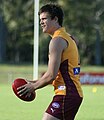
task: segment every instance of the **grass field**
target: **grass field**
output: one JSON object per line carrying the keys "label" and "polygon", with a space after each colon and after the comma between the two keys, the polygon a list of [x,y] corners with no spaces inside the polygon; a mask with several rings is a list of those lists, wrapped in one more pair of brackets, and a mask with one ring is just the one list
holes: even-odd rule
{"label": "grass field", "polygon": [[[32,102],[25,102],[17,98],[12,91],[11,86],[11,84],[1,84],[0,87],[0,120],[41,120],[42,116],[44,111],[48,105],[52,97],[53,93],[53,88],[50,86],[48,86],[42,89],[37,91],[37,95],[36,99]],[[97,86],[93,85],[95,86],[81,86],[83,87],[84,95],[84,99],[79,111],[77,115],[75,120],[104,120],[104,86]],[[96,87],[97,91],[95,92],[93,92],[93,88],[94,90]]]}
{"label": "grass field", "polygon": [[[19,77],[25,77],[32,78],[32,70],[33,70],[31,65],[24,65],[20,66],[8,65],[0,65],[0,120],[41,120],[43,113],[47,107],[54,94],[52,86],[48,86],[39,90],[37,90],[37,95],[36,99],[32,102],[25,102],[17,98],[14,94],[11,87],[11,83],[14,78]],[[76,119],[74,120],[104,120],[104,86],[102,85],[87,85],[89,86],[84,85],[82,86],[84,94],[84,99],[79,111],[77,114]],[[102,67],[88,67],[86,68],[82,68],[83,71],[88,71],[86,70],[93,72],[93,71],[100,72],[104,72],[104,68]],[[46,67],[42,66],[39,66],[39,73],[40,73],[46,70]]]}

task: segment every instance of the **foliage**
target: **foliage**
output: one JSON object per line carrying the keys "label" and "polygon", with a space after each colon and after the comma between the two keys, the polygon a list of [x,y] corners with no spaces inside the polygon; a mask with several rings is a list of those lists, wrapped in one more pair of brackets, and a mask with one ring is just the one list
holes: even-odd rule
{"label": "foliage", "polygon": [[[103,46],[104,42],[104,37],[103,32],[104,34],[104,27],[103,29],[104,24],[104,20],[103,22],[104,16],[104,10],[103,8],[104,2],[103,0],[97,1],[99,0],[94,1],[96,0],[77,0],[78,1],[70,0],[65,1],[63,0],[57,0],[56,4],[57,3],[62,6],[62,7],[64,11],[65,17],[64,21],[64,25],[67,29],[67,31],[71,34],[76,38],[77,38],[78,45],[81,58],[81,62],[84,66],[86,64],[90,64],[94,65],[98,63],[97,62],[96,57],[98,56],[101,61],[100,65],[103,64],[104,66],[104,56],[102,51],[104,50]],[[97,37],[98,37],[96,32],[98,29],[99,33],[99,34],[101,38],[97,39]],[[97,44],[99,44],[99,54],[96,53],[98,53],[98,49],[96,45]],[[53,0],[51,0],[51,2],[56,2]],[[50,0],[47,0],[47,2],[50,2]],[[100,41],[99,43],[97,42]],[[43,4],[43,1],[42,2]]]}
{"label": "foliage", "polygon": [[[28,1],[20,0],[16,1],[12,0],[3,0],[2,3],[2,10],[5,23],[7,25],[8,31],[7,48],[7,60],[12,61],[18,62],[21,61],[31,61],[32,59],[32,52],[33,44],[32,46],[33,40],[33,29],[34,11],[33,13],[34,9],[33,0],[26,0]],[[26,53],[28,52],[29,54]]]}
{"label": "foliage", "polygon": [[[46,0],[44,1],[40,0],[40,7],[45,4],[49,2],[53,2],[57,3],[62,6],[63,9],[65,14],[64,25],[69,33],[73,35],[77,39],[79,51],[81,59],[81,63],[84,65],[89,64],[94,65],[98,64],[100,65],[104,65],[104,52],[101,51],[104,51],[104,22],[104,9],[103,4],[104,6],[104,0],[65,0],[67,1],[61,0]],[[7,58],[8,61],[19,62],[24,62],[28,61],[28,62],[32,61],[33,49],[34,21],[34,0],[26,0],[28,1],[20,0],[15,1],[13,0],[2,0],[0,6],[0,13],[3,17],[3,18],[8,30],[8,37],[6,47],[7,45],[7,50],[6,54]],[[50,38],[43,34],[41,30],[40,29],[40,33],[39,48],[40,52],[39,59],[40,63],[47,63],[48,49],[49,40]]]}
{"label": "foliage", "polygon": [[50,38],[42,34],[42,39],[40,39],[39,46],[39,63],[43,64],[47,64],[48,60],[48,50],[49,46],[48,48],[49,44]]}

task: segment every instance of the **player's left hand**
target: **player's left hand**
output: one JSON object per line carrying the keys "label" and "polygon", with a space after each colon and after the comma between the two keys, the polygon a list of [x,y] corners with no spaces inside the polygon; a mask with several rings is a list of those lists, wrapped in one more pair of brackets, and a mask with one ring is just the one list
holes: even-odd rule
{"label": "player's left hand", "polygon": [[33,83],[29,82],[28,83],[24,85],[17,88],[17,89],[19,96],[23,96],[24,95],[29,96],[31,92],[34,92],[34,87]]}

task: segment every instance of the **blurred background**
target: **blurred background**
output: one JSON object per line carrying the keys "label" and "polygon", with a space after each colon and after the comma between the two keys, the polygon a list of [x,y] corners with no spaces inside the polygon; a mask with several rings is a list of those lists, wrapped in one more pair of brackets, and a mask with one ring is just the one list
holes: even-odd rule
{"label": "blurred background", "polygon": [[[77,39],[77,42],[81,61],[82,71],[84,66],[89,66],[88,71],[91,67],[93,71],[93,65],[94,67],[94,71],[95,69],[99,71],[98,67],[100,67],[100,71],[103,71],[104,61],[104,30],[104,0],[65,0],[67,1],[61,0],[47,0],[43,1],[41,0],[39,1],[40,7],[45,4],[49,2],[55,2],[59,4],[63,8],[65,16],[64,19],[64,25],[69,33]],[[34,10],[35,12],[34,4],[34,0],[26,0],[28,1],[20,0],[16,1],[12,0],[0,0],[0,62],[1,68],[0,75],[3,75],[2,71],[5,65],[9,65],[9,75],[12,76],[10,72],[18,72],[18,70],[10,71],[10,66],[15,65],[19,66],[24,64],[27,65],[33,65],[33,60],[34,28]],[[51,38],[43,33],[42,32],[40,27],[39,34],[39,65],[47,65],[48,57],[48,47],[49,41]],[[32,69],[26,72],[26,74],[30,75],[34,74]]]}
{"label": "blurred background", "polygon": [[[104,6],[104,1],[102,0],[65,0],[67,1],[61,0],[46,0],[44,1],[40,0],[40,7],[44,4],[48,2],[55,2],[62,6],[65,16],[64,21],[64,25],[69,33],[76,37],[79,49],[81,60],[81,64],[84,65],[99,65],[103,66],[104,64],[104,34],[104,9],[103,4]],[[16,1],[12,0],[0,0],[0,63],[12,63],[16,64],[21,63],[32,63],[33,61],[33,43],[34,23],[34,1],[32,0],[26,0],[28,1],[20,0]],[[39,46],[40,50],[39,61],[40,64],[46,64],[47,62],[47,55],[49,39],[50,39],[49,36],[43,34],[41,30],[40,31]]]}
{"label": "blurred background", "polygon": [[[35,12],[34,3],[35,5],[34,0],[0,0],[0,83],[0,87],[2,86],[1,84],[8,83],[10,84],[15,78],[19,77],[23,77],[29,79],[33,79],[33,60],[34,38],[34,10]],[[81,62],[81,67],[82,65],[81,72],[81,80],[82,84],[104,84],[104,0],[41,0],[39,1],[40,7],[45,4],[49,2],[54,2],[59,4],[63,9],[65,17],[64,18],[64,25],[69,33],[77,39],[77,41]],[[42,32],[41,27],[39,30],[39,77],[47,69],[48,53],[48,45],[51,38],[47,35],[43,33]],[[88,88],[86,93],[86,87],[82,88],[85,90],[86,95],[84,96],[88,95],[89,91],[88,90],[89,90],[94,93],[95,93],[100,89],[96,87]],[[83,117],[77,120],[94,120],[96,119],[94,118],[90,119],[87,117],[86,119],[82,119]],[[104,114],[102,113],[96,120],[103,120],[104,118],[98,118],[102,115]],[[104,97],[104,94],[97,94],[99,95],[97,97],[101,96]],[[102,92],[103,88],[101,88],[101,92],[100,93],[103,93]],[[85,109],[83,108],[81,109],[85,110],[86,109],[86,104]],[[41,120],[38,118],[37,116],[37,120]],[[1,119],[4,120],[8,120],[6,119]],[[88,98],[89,100],[89,96],[87,96]],[[83,113],[79,114],[82,115]],[[93,117],[95,113],[94,112]]]}

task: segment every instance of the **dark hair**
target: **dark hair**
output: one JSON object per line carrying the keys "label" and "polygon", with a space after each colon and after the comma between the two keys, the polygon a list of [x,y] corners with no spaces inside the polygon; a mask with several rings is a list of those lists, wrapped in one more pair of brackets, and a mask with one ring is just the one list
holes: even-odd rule
{"label": "dark hair", "polygon": [[51,3],[49,4],[47,4],[41,7],[38,14],[40,15],[40,14],[44,12],[48,12],[50,15],[52,20],[53,18],[54,20],[55,16],[58,18],[58,22],[61,27],[63,23],[63,20],[64,14],[62,8],[58,5]]}

